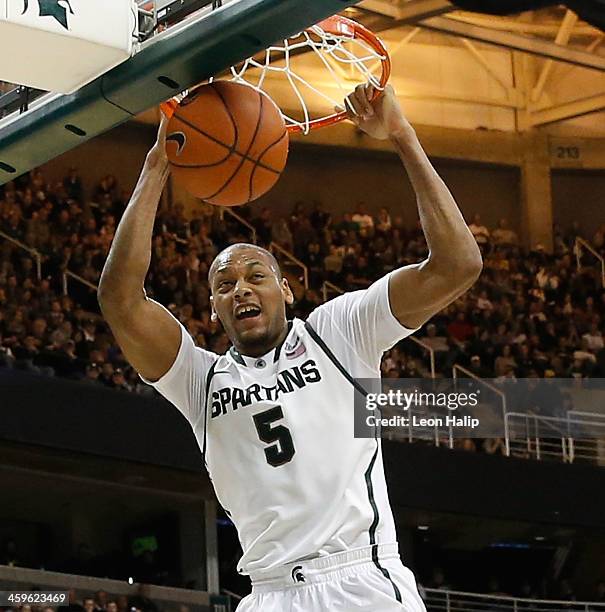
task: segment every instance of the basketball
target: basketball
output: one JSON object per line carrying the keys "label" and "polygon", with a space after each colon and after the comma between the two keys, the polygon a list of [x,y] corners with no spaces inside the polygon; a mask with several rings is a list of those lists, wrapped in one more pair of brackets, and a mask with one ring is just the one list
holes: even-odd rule
{"label": "basketball", "polygon": [[168,126],[166,148],[174,179],[192,195],[212,204],[226,206],[237,206],[253,201],[271,189],[279,178],[285,166],[288,154],[289,140],[284,120],[278,107],[268,96],[246,85],[223,81],[218,81],[200,87],[178,107]]}

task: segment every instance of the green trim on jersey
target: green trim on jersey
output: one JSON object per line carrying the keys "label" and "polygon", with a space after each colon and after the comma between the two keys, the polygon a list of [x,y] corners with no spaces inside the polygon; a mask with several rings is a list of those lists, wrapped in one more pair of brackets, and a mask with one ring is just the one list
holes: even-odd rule
{"label": "green trim on jersey", "polygon": [[[372,480],[372,473],[378,453],[379,447],[378,438],[376,438],[376,448],[369,465],[364,475],[367,489],[369,502],[372,508],[373,514],[373,520],[369,529],[369,537],[372,548],[372,560],[374,564],[383,575],[391,584],[393,588],[396,600],[402,604],[402,597],[399,589],[391,578],[387,569],[381,566],[378,556],[378,545],[376,542],[376,531],[380,518],[377,506],[375,501]],[[330,349],[308,322],[305,322],[305,328],[318,345],[337,368],[343,375],[354,387],[359,392],[366,396],[367,392],[351,375],[340,362]]]}

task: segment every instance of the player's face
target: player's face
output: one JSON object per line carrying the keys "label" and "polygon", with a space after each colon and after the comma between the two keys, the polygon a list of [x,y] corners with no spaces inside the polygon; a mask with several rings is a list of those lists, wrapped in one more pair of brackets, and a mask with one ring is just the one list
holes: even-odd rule
{"label": "player's face", "polygon": [[293,297],[286,280],[280,280],[278,273],[267,256],[257,250],[244,248],[226,252],[222,257],[211,279],[212,297],[212,305],[230,339],[239,351],[252,356],[261,355],[267,352],[279,342],[286,328],[285,304],[293,302]]}

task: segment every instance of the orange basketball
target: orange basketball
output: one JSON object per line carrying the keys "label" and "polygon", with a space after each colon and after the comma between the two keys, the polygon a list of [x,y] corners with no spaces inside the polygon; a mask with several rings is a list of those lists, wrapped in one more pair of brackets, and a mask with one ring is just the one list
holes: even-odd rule
{"label": "orange basketball", "polygon": [[289,140],[284,120],[276,104],[266,95],[248,86],[231,82],[217,81],[199,88],[180,104],[168,125],[166,148],[174,179],[194,196],[215,205],[234,206],[248,203],[266,193],[278,180],[287,160]]}

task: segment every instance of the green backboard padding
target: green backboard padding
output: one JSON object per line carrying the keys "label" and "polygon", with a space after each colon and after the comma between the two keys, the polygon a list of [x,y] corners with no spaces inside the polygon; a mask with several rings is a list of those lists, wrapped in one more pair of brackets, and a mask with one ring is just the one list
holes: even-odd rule
{"label": "green backboard padding", "polygon": [[[44,102],[35,102],[30,110],[20,115],[14,114],[0,121],[0,185],[5,183],[94,137],[128,120],[133,116],[157,105],[180,91],[186,89],[271,45],[355,3],[349,0],[241,0],[229,4],[181,30],[177,35],[163,35],[157,42],[147,43],[137,55],[71,95],[57,96]],[[78,135],[66,129],[66,125],[74,126],[86,135]],[[172,33],[183,26],[173,26]],[[7,167],[14,167],[14,172],[7,171]],[[173,88],[165,82],[176,84]]]}

